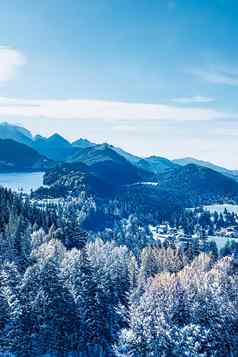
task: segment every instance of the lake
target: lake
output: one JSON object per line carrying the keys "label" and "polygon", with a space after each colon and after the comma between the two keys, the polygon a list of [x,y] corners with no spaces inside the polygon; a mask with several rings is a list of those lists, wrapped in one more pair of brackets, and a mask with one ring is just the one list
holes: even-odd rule
{"label": "lake", "polygon": [[30,193],[31,190],[35,190],[41,186],[43,185],[43,180],[44,172],[33,172],[29,173],[1,173],[0,176],[0,186],[2,186],[10,189],[17,192],[23,191],[25,193]]}

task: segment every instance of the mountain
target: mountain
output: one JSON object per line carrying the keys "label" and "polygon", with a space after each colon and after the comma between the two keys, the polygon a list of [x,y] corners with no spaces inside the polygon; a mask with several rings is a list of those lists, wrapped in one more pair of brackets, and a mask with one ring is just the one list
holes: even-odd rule
{"label": "mountain", "polygon": [[77,150],[77,149],[72,146],[70,142],[65,139],[60,135],[56,133],[49,137],[50,138],[45,138],[41,136],[36,136],[36,137],[31,146],[41,154],[49,158],[50,159],[57,161],[66,161],[68,157],[69,157],[74,154]]}
{"label": "mountain", "polygon": [[[118,147],[105,143],[103,144],[98,144],[100,145],[107,145],[114,151],[131,163],[134,165],[139,161],[141,160],[141,158],[126,151]],[[73,147],[74,146],[82,149],[92,147],[94,146],[94,148],[97,144],[93,143],[86,139],[80,139],[72,143]]]}
{"label": "mountain", "polygon": [[118,147],[115,147],[111,145],[110,147],[116,152],[120,155],[122,156],[132,164],[141,169],[151,172],[155,174],[161,173],[169,169],[174,169],[178,167],[178,164],[177,164],[170,160],[162,157],[157,156],[153,156],[142,158],[138,156],[131,154],[124,150]]}
{"label": "mountain", "polygon": [[179,165],[184,166],[188,164],[195,164],[200,166],[209,168],[220,173],[237,181],[238,181],[238,170],[230,170],[225,168],[206,161],[198,160],[194,158],[187,157],[185,158],[184,158],[173,160],[174,163]]}
{"label": "mountain", "polygon": [[175,169],[175,168],[179,167],[177,164],[165,158],[157,156],[150,156],[150,157],[142,159],[141,160],[137,162],[137,167],[143,168],[145,170],[150,171],[156,174],[159,174],[164,172],[167,170]]}
{"label": "mountain", "polygon": [[2,122],[4,123],[0,123],[0,139],[10,139],[21,143],[26,145],[30,145],[31,146],[33,138],[31,132],[26,129],[22,127],[15,125],[9,124],[6,122]]}
{"label": "mountain", "polygon": [[97,144],[90,142],[90,141],[86,139],[80,138],[80,139],[73,142],[72,145],[73,146],[77,148],[83,149],[95,146]]}
{"label": "mountain", "polygon": [[92,173],[115,186],[133,183],[143,181],[148,179],[152,179],[153,175],[146,171],[138,168],[134,166],[127,160],[117,152],[114,149],[114,147],[108,144],[101,144],[84,150],[72,157],[70,161],[73,162],[81,162],[89,166]]}
{"label": "mountain", "polygon": [[179,167],[174,170],[165,172],[159,176],[159,188],[167,191],[172,192],[183,197],[184,203],[187,207],[194,207],[201,204],[207,204],[217,202],[226,202],[233,201],[238,202],[238,183],[234,180],[209,168],[204,167],[193,164],[188,164],[188,165]]}
{"label": "mountain", "polygon": [[9,139],[3,139],[5,140],[0,139],[0,172],[38,171],[44,170],[53,166],[55,164],[45,157],[39,154],[38,152],[26,145]]}

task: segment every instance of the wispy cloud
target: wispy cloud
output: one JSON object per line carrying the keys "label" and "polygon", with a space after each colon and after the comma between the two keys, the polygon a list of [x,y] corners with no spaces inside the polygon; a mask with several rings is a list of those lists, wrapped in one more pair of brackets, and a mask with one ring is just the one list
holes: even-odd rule
{"label": "wispy cloud", "polygon": [[225,69],[220,69],[214,68],[216,69],[207,69],[209,70],[197,69],[196,69],[190,72],[193,74],[201,79],[214,84],[220,84],[234,86],[238,86],[238,71],[229,70]]}
{"label": "wispy cloud", "polygon": [[205,103],[210,103],[215,101],[215,99],[210,97],[202,96],[194,96],[190,97],[179,97],[172,100],[173,102],[181,104],[189,104],[196,103],[194,104]]}
{"label": "wispy cloud", "polygon": [[6,47],[0,47],[0,82],[3,81],[3,82],[11,80],[15,77],[18,68],[26,63],[26,59],[24,55],[20,52],[15,49],[10,48]]}
{"label": "wispy cloud", "polygon": [[190,107],[181,107],[174,105],[136,103],[120,102],[93,100],[82,100],[78,99],[58,100],[33,100],[19,99],[0,97],[0,116],[7,116],[40,118],[65,119],[77,119],[81,120],[94,119],[100,119],[112,122],[123,120],[131,120],[135,121],[144,120],[159,120],[188,121],[203,121],[219,119],[230,117],[234,117],[235,115],[216,110],[212,108]]}

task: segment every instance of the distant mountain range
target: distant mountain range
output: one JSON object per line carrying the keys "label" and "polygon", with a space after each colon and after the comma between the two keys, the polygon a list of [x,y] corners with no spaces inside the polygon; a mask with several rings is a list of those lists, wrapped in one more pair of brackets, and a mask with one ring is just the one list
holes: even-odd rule
{"label": "distant mountain range", "polygon": [[168,201],[181,205],[190,206],[221,201],[238,202],[238,171],[229,170],[211,163],[189,158],[172,161],[159,156],[153,156],[142,158],[131,154],[120,148],[107,144],[96,144],[81,138],[71,143],[57,133],[47,138],[38,135],[34,138],[29,131],[18,126],[2,123],[0,127],[0,171],[27,171],[46,170],[45,182],[51,186],[51,194],[57,188],[57,195],[63,192],[79,192],[83,187],[90,192],[99,196],[120,194],[121,198],[135,197],[147,207],[149,201],[155,205],[163,204],[163,197],[167,197]]}
{"label": "distant mountain range", "polygon": [[[68,162],[80,160],[87,152],[81,156],[82,151],[96,146],[98,145],[84,138],[80,138],[72,143],[71,143],[60,135],[56,133],[47,138],[39,135],[33,136],[30,131],[19,126],[10,124],[6,122],[0,123],[0,139],[10,139],[29,146],[34,149],[40,154],[47,157],[53,161]],[[110,149],[112,150],[138,168],[155,174],[159,174],[172,169],[178,168],[178,166],[184,166],[188,164],[196,164],[196,165],[209,168],[222,174],[238,181],[238,170],[229,170],[209,162],[199,160],[192,158],[187,158],[177,159],[172,161],[160,156],[153,156],[142,158],[138,156],[131,154],[120,148],[110,145]]]}

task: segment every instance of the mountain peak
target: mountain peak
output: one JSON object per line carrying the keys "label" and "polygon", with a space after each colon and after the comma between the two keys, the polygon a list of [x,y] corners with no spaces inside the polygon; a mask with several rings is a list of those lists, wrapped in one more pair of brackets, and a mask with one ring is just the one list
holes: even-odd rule
{"label": "mountain peak", "polygon": [[81,138],[73,142],[72,143],[73,146],[79,148],[83,149],[95,146],[96,144],[92,142],[85,138]]}
{"label": "mountain peak", "polygon": [[71,145],[69,141],[67,141],[64,137],[57,133],[54,133],[54,134],[47,138],[48,143],[49,142],[52,142],[56,144],[60,144],[58,143],[62,144]]}

